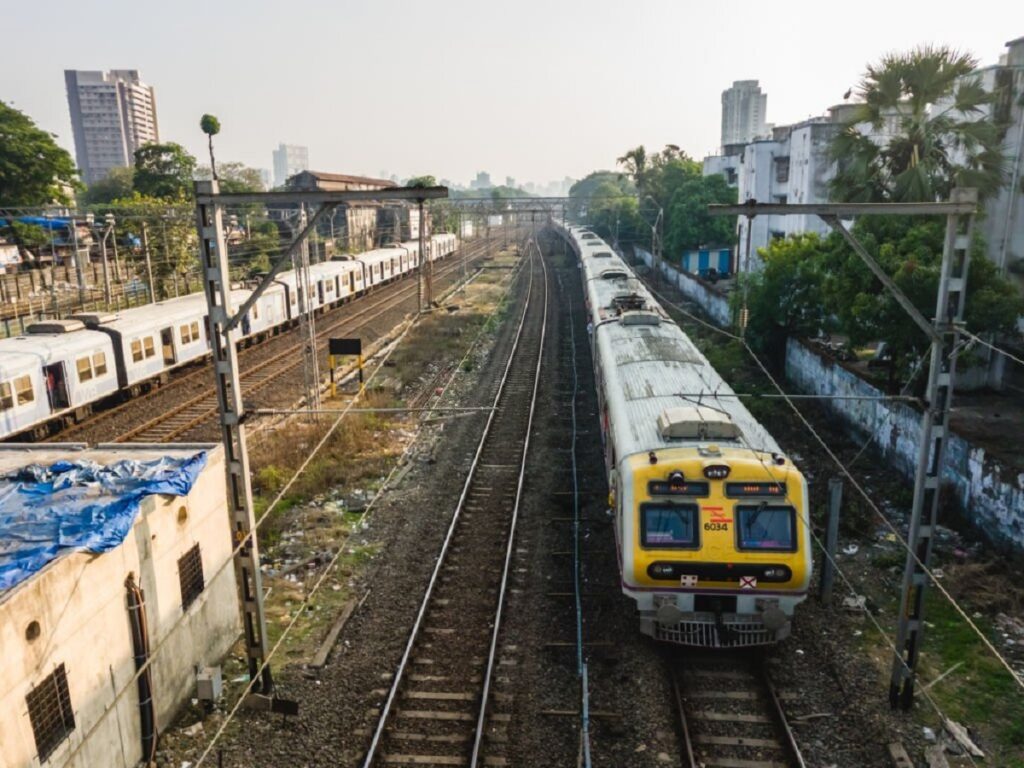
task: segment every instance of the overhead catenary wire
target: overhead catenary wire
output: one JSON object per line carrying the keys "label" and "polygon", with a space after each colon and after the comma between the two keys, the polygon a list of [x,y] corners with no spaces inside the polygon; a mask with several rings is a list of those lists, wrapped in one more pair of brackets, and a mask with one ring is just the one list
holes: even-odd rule
{"label": "overhead catenary wire", "polygon": [[[323,572],[286,626],[278,640],[268,653],[257,675],[268,665],[312,598],[331,571],[344,550],[344,546],[339,546],[338,551],[326,566]],[[436,395],[435,403],[440,401],[477,346],[488,330],[489,323],[485,321],[460,361],[454,368],[447,381]],[[196,768],[201,766],[223,734],[245,700],[242,695],[229,712],[196,762]],[[332,425],[325,436],[313,449],[305,461],[288,482],[288,487],[299,477],[330,435],[352,409],[344,409]],[[400,459],[391,470],[367,506],[362,519],[368,519],[367,515],[387,488],[394,475],[404,465]],[[260,523],[270,510],[283,496],[285,489],[282,490],[261,517]],[[402,459],[407,456],[418,439],[418,434],[408,444],[402,455]],[[401,335],[408,333],[424,316],[419,314]],[[375,369],[367,383],[384,367],[384,359],[381,364]],[[500,301],[489,316],[489,319],[497,315],[501,307]],[[508,279],[508,285],[512,285],[518,275],[518,269]],[[398,347],[396,342],[385,356],[385,360]]]}
{"label": "overhead catenary wire", "polygon": [[[810,520],[809,512],[805,510],[798,513],[809,534],[850,592],[855,600],[861,595],[851,580],[814,530]],[[771,466],[764,460],[763,453],[754,449],[741,434],[740,438],[757,459],[772,480],[785,494],[784,498],[795,511],[798,507],[791,498],[786,484],[779,479]],[[910,671],[908,666],[897,649],[895,644],[879,621],[865,605],[863,612],[885,643],[904,667]],[[936,678],[921,690],[941,721],[945,722],[949,719],[928,691],[930,685],[937,682],[945,675]],[[977,765],[970,753],[964,751],[972,765]]]}
{"label": "overhead catenary wire", "polygon": [[[67,757],[69,764],[90,741],[92,736],[111,712],[115,711],[121,699],[135,684],[138,679],[150,668],[176,631],[191,614],[184,613],[164,631],[163,637],[154,644],[147,659],[105,705],[95,721],[85,732],[77,744],[72,748]],[[317,444],[298,469],[258,519],[253,527],[254,532],[259,528],[312,460],[347,414],[342,412],[337,418],[328,432]],[[207,580],[210,584],[234,564],[234,558],[246,544],[244,540],[236,545],[229,555]],[[404,329],[376,368],[371,373],[366,381],[368,385],[383,368],[384,364],[399,342],[418,323],[418,317]],[[251,679],[250,684],[259,678],[258,676]],[[485,322],[481,332],[487,327]],[[218,731],[218,735],[223,732],[223,728]],[[267,666],[265,662],[260,671]],[[457,285],[451,291],[457,290]]]}
{"label": "overhead catenary wire", "polygon": [[[979,639],[1011,676],[1016,685],[1024,691],[1024,678],[1019,674],[951,594],[940,582],[909,545],[896,526],[879,508],[872,498],[814,428],[792,400],[784,397],[784,400],[800,421],[865,501],[874,513],[893,534],[903,549],[913,557],[916,563]],[[660,294],[655,289],[648,286],[652,293],[658,296],[676,311],[725,336],[739,341],[778,393],[785,395],[784,390],[746,341],[727,331],[704,321]]]}
{"label": "overhead catenary wire", "polygon": [[963,328],[958,328],[957,333],[961,335],[969,337],[973,343],[978,343],[1007,358],[1020,365],[1024,366],[1024,359],[1006,350],[983,339],[977,335],[970,332]]}

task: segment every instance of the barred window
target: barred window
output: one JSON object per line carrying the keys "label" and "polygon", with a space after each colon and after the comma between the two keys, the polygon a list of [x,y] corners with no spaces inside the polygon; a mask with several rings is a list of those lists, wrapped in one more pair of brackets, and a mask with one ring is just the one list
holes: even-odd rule
{"label": "barred window", "polygon": [[200,549],[197,543],[178,560],[178,565],[182,604],[183,610],[187,610],[190,605],[199,597],[205,587]]}
{"label": "barred window", "polygon": [[26,700],[28,711],[40,762],[45,761],[76,727],[70,701],[65,666],[62,664],[28,693]]}

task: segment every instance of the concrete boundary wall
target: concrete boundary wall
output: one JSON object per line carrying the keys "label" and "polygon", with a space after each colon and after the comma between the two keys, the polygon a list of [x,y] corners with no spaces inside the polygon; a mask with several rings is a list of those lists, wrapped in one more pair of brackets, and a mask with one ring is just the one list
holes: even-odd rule
{"label": "concrete boundary wall", "polygon": [[[987,539],[1024,551],[1024,473],[1016,472],[988,455],[987,451],[952,433],[944,461],[943,478],[952,487],[963,514]],[[879,400],[829,400],[826,407],[842,419],[847,429],[861,439],[871,439],[886,459],[907,478],[914,478],[920,432],[920,414],[906,404]],[[874,398],[885,394],[855,374],[801,341],[791,338],[787,342],[785,366],[786,376],[795,391],[807,394],[832,395],[853,395]],[[728,298],[712,288],[704,281],[663,262],[662,271],[666,279],[677,286],[682,294],[699,305],[718,326],[728,327],[732,324]],[[636,247],[637,256],[650,267],[654,259],[649,252]]]}
{"label": "concrete boundary wall", "polygon": [[[702,279],[687,272],[678,270],[669,263],[662,261],[661,266],[661,272],[668,281],[677,286],[682,294],[699,305],[717,324],[723,327],[729,327],[732,323],[732,316],[728,297],[714,289],[711,285]],[[635,247],[636,254],[647,266],[652,268],[653,255],[641,248]]]}
{"label": "concrete boundary wall", "polygon": [[[951,486],[967,519],[993,542],[1024,550],[1024,473],[1015,472],[987,455],[984,449],[951,432],[943,465],[943,480]],[[915,475],[922,414],[905,403],[880,400],[830,400],[825,403],[861,439],[871,439],[886,459],[910,479]],[[829,359],[800,340],[789,338],[786,350],[786,376],[798,391],[811,394],[879,397],[885,394],[838,363]]]}

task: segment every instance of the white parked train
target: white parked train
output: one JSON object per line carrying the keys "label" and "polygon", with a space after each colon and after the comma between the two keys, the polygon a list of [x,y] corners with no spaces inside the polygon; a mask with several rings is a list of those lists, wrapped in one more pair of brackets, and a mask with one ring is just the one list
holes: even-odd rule
{"label": "white parked train", "polygon": [[[67,320],[42,322],[29,326],[27,335],[0,340],[0,439],[23,434],[41,438],[63,424],[86,416],[96,404],[114,396],[133,396],[156,381],[166,379],[169,371],[209,354],[207,304],[204,294],[194,294],[109,314],[81,313]],[[414,241],[367,252],[354,257],[310,265],[311,295],[308,302],[313,310],[334,306],[416,270],[421,262],[418,242]],[[297,320],[299,302],[294,271],[282,272],[242,319],[242,338],[252,340],[277,332]],[[427,244],[427,258],[433,262],[454,253],[458,241],[454,234],[433,235]],[[251,290],[237,289],[231,291],[232,304],[236,309],[250,296]]]}

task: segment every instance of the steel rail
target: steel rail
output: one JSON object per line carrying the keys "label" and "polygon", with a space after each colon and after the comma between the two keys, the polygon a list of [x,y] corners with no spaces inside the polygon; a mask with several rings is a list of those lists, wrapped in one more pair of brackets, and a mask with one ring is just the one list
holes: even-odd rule
{"label": "steel rail", "polygon": [[769,696],[771,715],[779,732],[783,738],[783,746],[793,767],[794,768],[806,768],[806,764],[796,741],[795,736],[786,716],[780,698],[763,659],[759,663],[757,672],[760,676],[762,684]]}
{"label": "steel rail", "polygon": [[[214,392],[204,391],[182,402],[160,415],[124,432],[116,438],[115,442],[124,442],[147,432],[155,431],[154,439],[168,441],[195,428],[216,414],[218,406]],[[355,330],[364,327],[411,296],[415,289],[407,284],[387,293],[377,301],[366,306],[361,314],[336,317],[334,324],[318,329],[317,345],[318,351],[326,347],[326,340],[330,333],[350,324]],[[256,392],[282,375],[297,367],[302,361],[294,359],[294,347],[286,347],[243,371],[241,377],[247,395]],[[204,403],[209,403],[201,412],[182,423],[160,431],[161,425],[167,424],[170,419]],[[462,265],[462,260],[451,260],[438,273],[438,277],[452,275]],[[254,352],[267,349],[261,344],[251,348]],[[201,369],[194,374],[204,374],[207,370]],[[389,285],[397,285],[398,280]],[[334,315],[339,308],[329,314]],[[364,294],[367,298],[372,294]]]}
{"label": "steel rail", "polygon": [[[744,660],[737,667],[748,670],[751,682],[761,687],[761,708],[765,715],[764,722],[770,723],[774,731],[774,744],[771,748],[783,754],[788,768],[807,768],[805,762],[785,713],[780,697],[770,676],[763,655],[758,654],[756,661]],[[684,768],[700,768],[705,764],[704,758],[695,747],[701,737],[693,735],[690,727],[680,659],[672,659],[669,651],[665,656],[669,667],[674,699],[682,741],[681,756]],[[749,746],[743,743],[748,737],[734,736],[735,742],[732,746],[739,747]],[[712,746],[723,742],[708,741]],[[748,739],[753,743],[759,739]]]}
{"label": "steel rail", "polygon": [[[166,393],[168,387],[181,387],[208,375],[210,358],[209,351],[169,373],[174,378],[167,384],[152,388],[148,391],[111,406],[95,412],[81,422],[61,429],[43,442],[65,442],[76,434],[96,427],[121,415],[126,411]],[[396,294],[412,293],[412,288],[400,280],[382,287],[386,289],[395,288],[382,296],[382,291],[363,292],[351,300],[327,310],[326,315],[331,316],[343,313],[347,316],[339,319],[340,324],[348,319],[348,309],[354,304],[359,303],[361,312],[372,311],[394,300]],[[461,249],[458,257],[447,261],[437,277],[447,276],[466,262],[480,259],[486,253],[485,242],[481,239]],[[247,358],[257,354],[294,331],[296,327],[288,327],[240,350],[239,355]],[[335,325],[319,332],[324,333],[339,326]],[[404,274],[411,275],[417,274],[415,270]],[[362,306],[364,300],[369,302],[367,306]]]}
{"label": "steel rail", "polygon": [[[529,409],[524,442],[509,530],[493,628],[486,666],[483,676],[483,688],[470,760],[468,768],[477,768],[486,725],[487,712],[504,607],[508,578],[514,551],[515,537],[529,451],[533,423],[544,355],[548,309],[549,287],[547,268],[541,252],[537,247],[537,257],[541,265],[543,277],[543,289],[542,322]],[[532,244],[536,247],[536,242],[531,239]]]}
{"label": "steel rail", "polygon": [[492,404],[494,410],[490,411],[454,512],[433,569],[411,631],[384,704],[381,708],[378,723],[362,764],[363,768],[371,768],[379,750],[401,685],[404,680],[414,647],[419,637],[430,603],[459,521],[483,452],[488,440],[496,415],[499,411],[498,406],[506,385],[515,355],[520,343],[527,316],[532,302],[533,274],[530,270],[526,301],[517,328],[515,337]]}

